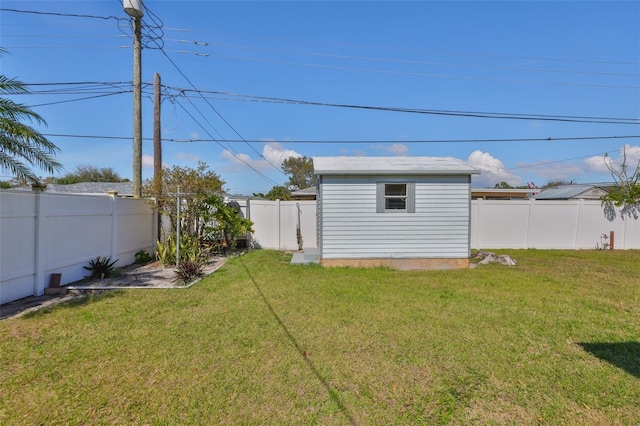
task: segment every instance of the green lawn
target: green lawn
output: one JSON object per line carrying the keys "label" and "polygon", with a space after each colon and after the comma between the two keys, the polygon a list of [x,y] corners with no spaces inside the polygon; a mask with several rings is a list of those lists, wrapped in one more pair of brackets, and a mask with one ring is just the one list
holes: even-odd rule
{"label": "green lawn", "polygon": [[382,269],[323,269],[317,266],[291,266],[288,255],[272,251],[256,251],[230,260],[222,269],[188,290],[133,290],[111,293],[23,317],[0,321],[0,424],[7,424],[549,424],[640,424],[640,251],[502,251],[520,262],[516,267],[489,265],[467,270],[404,272]]}

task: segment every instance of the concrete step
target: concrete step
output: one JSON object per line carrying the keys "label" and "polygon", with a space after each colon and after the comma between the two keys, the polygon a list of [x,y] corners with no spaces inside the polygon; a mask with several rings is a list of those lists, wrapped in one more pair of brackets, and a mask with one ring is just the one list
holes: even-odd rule
{"label": "concrete step", "polygon": [[319,254],[319,250],[315,248],[311,248],[309,249],[305,249],[304,252],[295,252],[292,257],[291,264],[300,264],[304,265],[312,263],[318,264],[320,256]]}

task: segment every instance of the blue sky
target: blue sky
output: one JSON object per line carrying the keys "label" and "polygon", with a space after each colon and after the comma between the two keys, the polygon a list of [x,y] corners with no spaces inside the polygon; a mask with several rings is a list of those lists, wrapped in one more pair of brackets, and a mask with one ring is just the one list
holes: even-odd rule
{"label": "blue sky", "polygon": [[[142,31],[147,35],[142,55],[144,164],[143,179],[151,178],[153,122],[152,82],[156,71],[163,82],[162,122],[164,164],[194,167],[202,160],[225,181],[228,192],[242,194],[265,191],[287,180],[278,167],[288,156],[381,155],[452,156],[469,162],[482,170],[473,187],[490,187],[503,180],[517,186],[533,181],[539,186],[557,178],[583,183],[611,181],[602,155],[618,160],[625,145],[629,163],[640,158],[640,2],[524,1],[476,2],[235,2],[146,0]],[[49,126],[38,128],[62,149],[57,158],[69,172],[79,165],[111,167],[124,177],[132,177],[132,82],[133,69],[131,27],[120,0],[98,1],[2,1],[0,45],[9,51],[1,58],[2,74],[28,83],[33,95],[13,97],[43,115]]]}

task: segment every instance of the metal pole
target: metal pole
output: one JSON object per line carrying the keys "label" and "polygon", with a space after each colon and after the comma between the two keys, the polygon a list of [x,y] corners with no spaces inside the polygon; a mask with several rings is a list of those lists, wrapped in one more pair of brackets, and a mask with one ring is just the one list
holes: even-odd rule
{"label": "metal pole", "polygon": [[141,17],[134,17],[134,43],[133,47],[134,53],[133,63],[134,61],[133,100],[133,119],[134,123],[133,134],[133,170],[134,198],[140,198],[142,195],[142,122],[141,97]]}
{"label": "metal pole", "polygon": [[177,215],[176,242],[176,266],[179,266],[180,262],[179,263],[180,255],[180,189],[178,186],[177,197]]}

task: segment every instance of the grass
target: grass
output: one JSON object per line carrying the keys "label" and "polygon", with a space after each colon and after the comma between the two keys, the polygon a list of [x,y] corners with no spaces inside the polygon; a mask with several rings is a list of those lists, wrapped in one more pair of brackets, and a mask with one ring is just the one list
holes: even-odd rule
{"label": "grass", "polygon": [[24,317],[0,322],[0,424],[525,424],[639,424],[640,411],[640,252],[501,250],[518,260],[518,267],[489,265],[470,270],[403,272],[381,269],[325,269],[315,266],[291,266],[287,254],[260,250],[231,260],[222,269],[188,290],[129,290],[91,298]]}

